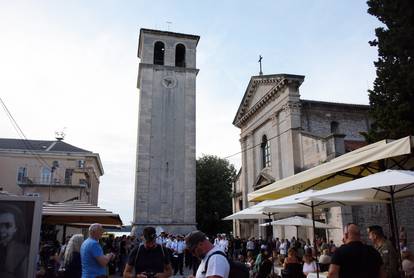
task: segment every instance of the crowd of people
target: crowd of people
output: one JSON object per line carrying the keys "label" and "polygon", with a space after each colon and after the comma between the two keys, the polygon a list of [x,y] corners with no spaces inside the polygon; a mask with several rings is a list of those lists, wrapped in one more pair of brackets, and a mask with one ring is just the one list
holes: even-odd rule
{"label": "crowd of people", "polygon": [[[350,223],[344,229],[344,237],[342,246],[337,246],[331,241],[319,238],[314,242],[294,237],[290,239],[276,238],[265,240],[260,237],[246,239],[219,234],[209,237],[199,231],[195,231],[186,236],[163,233],[157,235],[153,227],[145,227],[141,238],[130,236],[115,237],[110,235],[102,239],[104,230],[100,224],[92,224],[89,229],[89,236],[86,240],[82,234],[76,234],[68,238],[62,246],[57,246],[57,243],[43,243],[40,251],[38,277],[95,277],[107,277],[114,274],[125,277],[169,277],[173,275],[184,275],[184,268],[188,268],[195,278],[214,276],[228,278],[231,262],[242,263],[248,270],[249,276],[254,278],[281,277],[302,278],[315,271],[328,273],[328,277],[377,277],[398,278],[404,272],[405,277],[414,278],[414,257],[406,247],[406,239],[401,242],[401,263],[398,252],[386,237],[380,226],[371,226],[366,230],[371,244],[366,244],[361,241],[361,231],[357,225]],[[280,272],[274,273],[278,268]]]}

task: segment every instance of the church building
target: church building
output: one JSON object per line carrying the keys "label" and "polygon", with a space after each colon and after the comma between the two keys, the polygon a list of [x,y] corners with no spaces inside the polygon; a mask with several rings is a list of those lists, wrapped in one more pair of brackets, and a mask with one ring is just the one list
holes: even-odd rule
{"label": "church building", "polygon": [[[250,80],[233,122],[234,126],[240,128],[240,141],[242,153],[242,166],[234,184],[233,193],[233,208],[235,213],[254,204],[248,202],[247,194],[282,179],[330,160],[345,153],[365,145],[364,138],[360,133],[367,131],[370,125],[370,120],[368,116],[369,105],[336,103],[301,99],[299,89],[305,78],[304,76],[288,74],[254,75]],[[265,231],[259,228],[260,221],[254,220],[234,220],[234,234],[246,238],[252,236],[258,236]],[[337,207],[318,215],[321,220],[340,227],[350,218],[348,208]],[[275,236],[290,238],[297,233],[295,227],[283,229],[279,227],[274,229]],[[298,234],[305,238],[311,237],[308,230],[303,230]],[[341,230],[333,231],[331,237],[341,238]]]}

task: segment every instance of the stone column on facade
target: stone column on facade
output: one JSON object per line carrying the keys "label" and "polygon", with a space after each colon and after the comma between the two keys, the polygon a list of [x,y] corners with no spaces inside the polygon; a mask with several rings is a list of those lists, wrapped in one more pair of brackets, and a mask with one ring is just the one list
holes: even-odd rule
{"label": "stone column on facade", "polygon": [[282,118],[282,123],[280,129],[281,134],[280,137],[282,153],[282,162],[283,160],[282,168],[283,178],[290,176],[295,174],[299,164],[300,166],[300,147],[298,142],[299,138],[298,134],[301,123],[300,118],[300,105],[299,101],[290,101],[283,105]]}
{"label": "stone column on facade", "polygon": [[[245,187],[247,187],[246,200],[247,201],[248,200],[247,195],[249,193],[253,191],[254,180],[255,178],[254,174],[255,166],[254,154],[255,150],[254,143],[254,134],[250,131],[247,135],[247,146],[248,150],[246,151],[247,153],[247,168],[247,174]],[[250,207],[250,206],[249,202],[246,207]]]}
{"label": "stone column on facade", "polygon": [[241,179],[242,185],[241,190],[242,188],[242,197],[243,209],[248,207],[247,198],[248,190],[247,186],[248,184],[247,179],[248,175],[247,168],[247,148],[248,146],[247,141],[247,137],[245,136],[240,139],[241,148],[242,152],[242,165],[244,165],[244,167],[242,167]]}
{"label": "stone column on facade", "polygon": [[273,139],[274,143],[273,145],[277,148],[273,147],[273,149],[276,153],[275,158],[277,159],[274,163],[274,170],[275,168],[274,176],[277,180],[282,178],[283,177],[282,170],[281,147],[280,134],[280,117],[279,115],[280,111],[276,111],[272,116],[272,126],[275,130],[275,138]]}

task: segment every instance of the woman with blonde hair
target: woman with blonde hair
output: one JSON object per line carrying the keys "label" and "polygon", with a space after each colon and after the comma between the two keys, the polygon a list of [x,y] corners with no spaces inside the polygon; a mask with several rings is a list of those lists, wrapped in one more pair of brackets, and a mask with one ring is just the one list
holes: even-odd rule
{"label": "woman with blonde hair", "polygon": [[65,274],[64,277],[70,278],[68,277],[76,278],[80,278],[82,275],[81,258],[80,253],[80,249],[82,244],[84,240],[84,236],[81,234],[74,234],[70,239],[65,250],[64,259]]}
{"label": "woman with blonde hair", "polygon": [[308,253],[307,255],[306,253],[303,259],[304,263],[303,264],[303,273],[306,277],[309,273],[312,273],[317,272],[317,268],[318,268],[316,261],[314,259],[311,254]]}

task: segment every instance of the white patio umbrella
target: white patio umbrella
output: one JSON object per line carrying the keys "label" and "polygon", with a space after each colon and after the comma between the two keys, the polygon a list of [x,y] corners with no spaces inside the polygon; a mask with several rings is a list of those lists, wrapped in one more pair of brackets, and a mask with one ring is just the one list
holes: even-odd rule
{"label": "white patio umbrella", "polygon": [[[294,217],[290,217],[273,221],[269,223],[265,223],[260,225],[261,226],[273,225],[274,226],[286,226],[307,227],[313,227],[313,223],[312,219],[307,218],[299,216],[292,216]],[[315,221],[315,226],[316,228],[327,229],[338,229],[338,227],[337,227],[317,221]]]}
{"label": "white patio umbrella", "polygon": [[235,220],[254,219],[265,219],[269,218],[269,214],[264,212],[264,211],[259,208],[247,208],[228,216],[222,219],[225,220]]}
{"label": "white patio umbrella", "polygon": [[321,198],[341,201],[343,199],[341,198],[358,200],[365,199],[371,199],[383,200],[392,198],[396,199],[410,196],[414,196],[414,171],[402,170],[387,170],[351,181],[319,191],[313,193],[313,197],[321,197]]}
{"label": "white patio umbrella", "polygon": [[293,213],[310,212],[310,209],[294,203],[292,201],[290,205],[271,206],[267,206],[261,203],[264,203],[269,201],[264,201],[260,203],[248,208],[242,210],[226,217],[222,220],[232,220],[255,219],[267,219],[276,214],[283,213]]}
{"label": "white patio umbrella", "polygon": [[[348,182],[326,189],[313,193],[308,199],[317,200],[324,199],[342,202],[342,200],[353,200],[357,202],[367,200],[378,200],[378,202],[385,200],[389,200],[391,204],[392,219],[394,224],[394,233],[398,236],[398,229],[395,205],[395,199],[412,196],[414,196],[414,172],[406,170],[387,170],[385,171],[374,174]],[[397,247],[399,247],[398,241],[396,243]]]}
{"label": "white patio umbrella", "polygon": [[[308,218],[306,218],[299,216],[292,216],[294,217],[290,217],[273,221],[268,223],[260,224],[260,226],[266,226],[270,225],[275,226],[295,226],[296,228],[296,236],[298,239],[298,227],[313,227],[313,220]],[[337,227],[323,223],[318,221],[314,221],[315,225],[316,228],[327,229],[337,229]]]}

